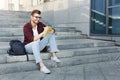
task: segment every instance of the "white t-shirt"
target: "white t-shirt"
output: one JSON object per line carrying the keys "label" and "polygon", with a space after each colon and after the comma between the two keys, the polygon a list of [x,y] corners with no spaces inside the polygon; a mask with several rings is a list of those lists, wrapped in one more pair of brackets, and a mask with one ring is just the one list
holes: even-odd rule
{"label": "white t-shirt", "polygon": [[38,35],[37,25],[35,29],[31,29],[33,30],[33,35],[36,36]]}
{"label": "white t-shirt", "polygon": [[[35,36],[39,35],[38,34],[37,25],[35,29],[32,29],[34,37]],[[37,41],[39,41],[38,39]]]}

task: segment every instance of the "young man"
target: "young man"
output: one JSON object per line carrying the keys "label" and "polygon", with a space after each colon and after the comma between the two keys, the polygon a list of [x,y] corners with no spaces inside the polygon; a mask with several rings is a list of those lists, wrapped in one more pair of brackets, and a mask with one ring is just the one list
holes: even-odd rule
{"label": "young man", "polygon": [[56,30],[52,29],[49,33],[49,35],[43,38],[43,36],[48,28],[49,27],[46,27],[41,21],[40,23],[41,15],[41,11],[37,10],[33,10],[31,13],[31,17],[30,17],[31,19],[29,23],[28,21],[27,25],[26,23],[23,29],[24,35],[24,42],[25,48],[27,53],[33,53],[37,64],[40,66],[40,70],[45,73],[50,73],[50,70],[46,67],[42,61],[41,54],[40,56],[40,51],[43,50],[48,43],[50,44],[51,60],[55,62],[59,62],[61,61],[57,58],[56,53],[57,52],[59,51],[56,44],[54,32]]}

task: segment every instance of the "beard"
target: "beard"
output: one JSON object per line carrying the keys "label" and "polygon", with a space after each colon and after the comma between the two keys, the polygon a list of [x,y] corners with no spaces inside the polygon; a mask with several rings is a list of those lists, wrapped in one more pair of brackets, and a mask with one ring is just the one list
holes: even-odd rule
{"label": "beard", "polygon": [[39,22],[39,20],[35,20],[37,21],[33,21],[33,23],[38,24]]}

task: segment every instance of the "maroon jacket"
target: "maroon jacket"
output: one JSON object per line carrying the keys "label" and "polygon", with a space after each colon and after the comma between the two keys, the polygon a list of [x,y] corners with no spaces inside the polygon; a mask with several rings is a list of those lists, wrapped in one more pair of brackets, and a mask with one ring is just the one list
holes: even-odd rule
{"label": "maroon jacket", "polygon": [[[34,38],[32,28],[31,22],[28,22],[28,23],[24,25],[23,31],[24,35],[24,43],[23,41],[24,45],[25,45],[33,41]],[[41,22],[40,22],[37,24],[38,28],[37,26],[38,33],[39,35],[42,31],[43,33],[44,28],[43,27],[47,26],[45,25]]]}

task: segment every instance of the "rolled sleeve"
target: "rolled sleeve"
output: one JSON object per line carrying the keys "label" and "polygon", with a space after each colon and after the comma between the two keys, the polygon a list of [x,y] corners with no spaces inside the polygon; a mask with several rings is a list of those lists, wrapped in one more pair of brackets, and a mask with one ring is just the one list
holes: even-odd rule
{"label": "rolled sleeve", "polygon": [[23,30],[24,34],[24,35],[27,41],[32,42],[34,38],[33,35],[32,31],[31,31],[27,28],[25,26]]}

